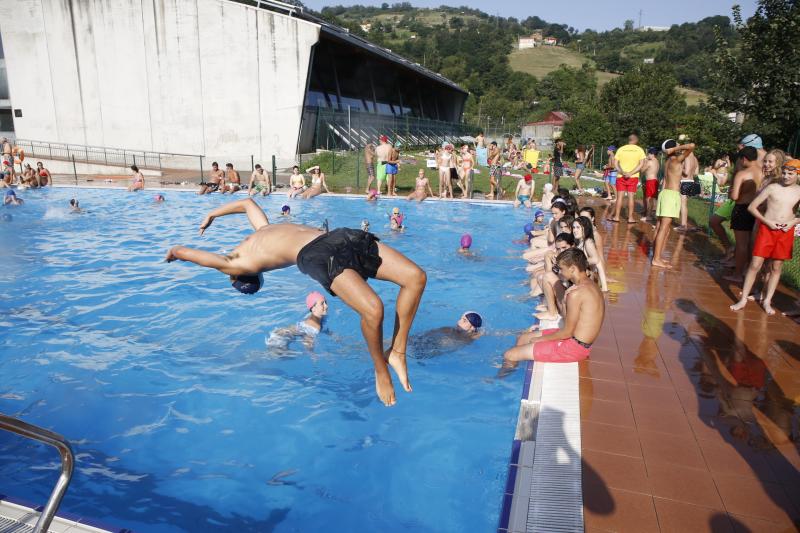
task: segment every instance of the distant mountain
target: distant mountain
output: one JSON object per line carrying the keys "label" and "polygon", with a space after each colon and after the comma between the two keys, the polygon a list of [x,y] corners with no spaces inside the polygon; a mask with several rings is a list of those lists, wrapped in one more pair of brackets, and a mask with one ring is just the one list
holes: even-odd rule
{"label": "distant mountain", "polygon": [[719,30],[733,47],[736,36],[728,16],[709,17],[697,22],[674,25],[665,31],[640,31],[634,28],[632,21],[625,21],[624,27],[602,32],[587,30],[581,33],[571,26],[551,23],[535,16],[524,19],[497,17],[476,9],[461,7],[416,8],[407,2],[374,6],[331,6],[321,9],[322,17],[370,40],[404,55],[434,70],[446,69],[456,82],[465,83],[458,74],[470,74],[460,71],[458,61],[448,60],[450,46],[438,46],[439,42],[453,36],[460,46],[475,49],[466,39],[476,41],[496,53],[508,56],[517,46],[518,39],[539,29],[544,37],[554,37],[563,46],[585,58],[599,70],[611,73],[622,73],[645,61],[670,65],[682,86],[698,89],[707,89],[711,83],[707,75],[712,66],[711,55],[715,46],[715,32]]}

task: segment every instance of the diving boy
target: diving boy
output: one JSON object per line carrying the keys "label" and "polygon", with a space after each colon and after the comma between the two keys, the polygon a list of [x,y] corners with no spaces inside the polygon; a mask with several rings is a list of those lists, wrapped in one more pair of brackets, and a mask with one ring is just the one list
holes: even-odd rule
{"label": "diving boy", "polygon": [[[406,363],[406,349],[409,331],[418,308],[427,280],[425,272],[401,253],[382,243],[371,233],[345,228],[326,232],[307,226],[289,223],[271,225],[264,211],[250,198],[226,204],[210,212],[200,225],[200,235],[219,217],[238,213],[246,214],[255,231],[228,254],[224,255],[178,246],[171,248],[166,257],[167,262],[181,260],[216,269],[230,276],[233,287],[245,294],[255,294],[263,285],[262,273],[297,265],[299,270],[316,280],[331,294],[339,297],[360,315],[362,332],[374,364],[377,395],[387,407],[396,404],[394,389],[388,367],[392,367],[406,391],[411,392]],[[384,307],[382,300],[365,281],[369,278],[390,281],[400,287],[396,305],[394,332],[390,348],[383,352],[383,329]]]}

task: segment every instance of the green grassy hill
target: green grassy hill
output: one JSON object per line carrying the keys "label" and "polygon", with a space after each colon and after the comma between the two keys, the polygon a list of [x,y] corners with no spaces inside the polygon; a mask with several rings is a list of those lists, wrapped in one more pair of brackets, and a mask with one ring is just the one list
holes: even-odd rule
{"label": "green grassy hill", "polygon": [[[540,79],[563,64],[572,67],[579,68],[587,61],[593,63],[590,59],[575,51],[564,47],[555,47],[543,46],[535,48],[522,50],[514,50],[509,57],[511,67],[515,70],[528,73]],[[689,105],[694,105],[706,99],[705,93],[690,89],[679,87],[679,91],[684,94]],[[601,87],[619,75],[613,73],[597,71],[598,84]],[[660,42],[644,45],[637,45],[635,52],[639,54],[658,50]]]}

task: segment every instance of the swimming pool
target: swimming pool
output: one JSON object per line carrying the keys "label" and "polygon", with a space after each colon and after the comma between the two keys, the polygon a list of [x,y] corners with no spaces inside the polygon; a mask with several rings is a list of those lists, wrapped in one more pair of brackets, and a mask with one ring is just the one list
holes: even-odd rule
{"label": "swimming pool", "polygon": [[[376,205],[352,197],[291,201],[294,222],[355,227],[366,217],[379,238],[411,257],[428,272],[428,286],[413,328],[409,370],[414,393],[404,393],[395,380],[399,404],[386,409],[375,396],[372,366],[359,330],[357,316],[338,299],[329,299],[329,317],[312,353],[298,343],[277,354],[264,345],[265,334],[303,318],[305,294],[320,287],[293,268],[268,274],[266,289],[251,297],[235,292],[223,274],[183,263],[165,264],[163,257],[170,245],[183,244],[218,252],[232,249],[251,230],[244,216],[224,217],[201,238],[196,229],[207,211],[231,199],[166,191],[166,204],[153,204],[151,194],[130,194],[112,190],[61,188],[24,193],[25,206],[4,209],[14,220],[0,223],[0,410],[62,433],[74,444],[77,471],[61,509],[141,532],[216,531],[430,531],[487,531],[496,529],[524,373],[500,380],[494,378],[502,352],[531,318],[520,245],[514,244],[531,212],[503,206],[382,201]],[[57,475],[58,458],[52,451],[0,433],[0,492],[43,503]],[[425,331],[452,324],[469,308],[483,314],[487,335],[449,352],[419,340]],[[385,333],[390,335],[396,286],[372,281],[388,308]],[[396,204],[407,214],[405,234],[389,233],[388,214]],[[461,233],[472,232],[478,257],[470,260],[455,253]],[[275,223],[285,196],[257,200]],[[88,212],[73,216],[66,207],[74,196]]]}

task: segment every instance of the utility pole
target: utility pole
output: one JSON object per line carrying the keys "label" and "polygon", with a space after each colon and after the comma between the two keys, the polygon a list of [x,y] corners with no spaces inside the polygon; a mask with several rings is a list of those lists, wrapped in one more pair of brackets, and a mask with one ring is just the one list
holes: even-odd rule
{"label": "utility pole", "polygon": [[639,11],[639,22],[638,26],[640,30],[642,27],[642,16],[643,12],[641,8]]}

